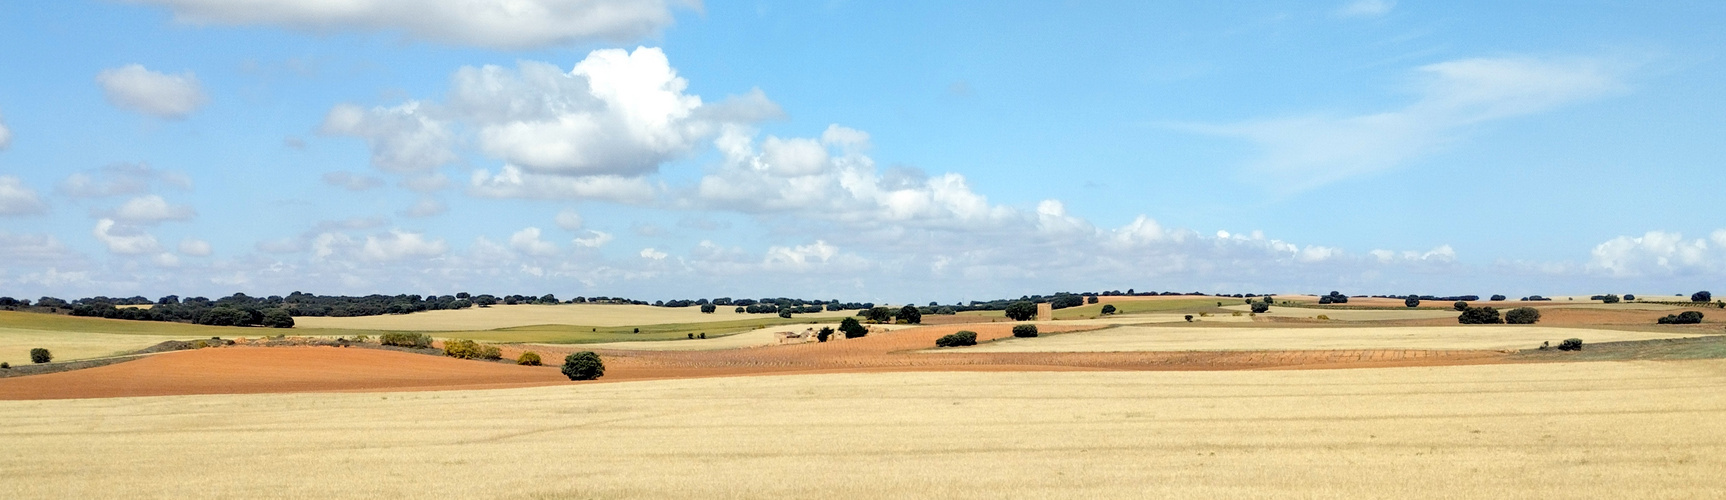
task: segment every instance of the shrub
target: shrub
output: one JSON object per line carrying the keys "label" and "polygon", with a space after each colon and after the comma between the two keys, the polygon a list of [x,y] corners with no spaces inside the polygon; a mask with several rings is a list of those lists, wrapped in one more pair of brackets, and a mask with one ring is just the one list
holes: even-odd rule
{"label": "shrub", "polygon": [[1112,304],[1105,304],[1101,309],[1101,314],[1108,315],[1116,313],[1118,309]]}
{"label": "shrub", "polygon": [[1453,305],[1453,309],[1457,311],[1465,311],[1469,309],[1468,303],[1464,301],[1456,301]]}
{"label": "shrub", "polygon": [[1694,293],[1691,297],[1691,302],[1707,302],[1712,300],[1711,293],[1707,291],[1701,291]]}
{"label": "shrub", "polygon": [[1265,302],[1252,302],[1250,307],[1253,314],[1269,312],[1270,304]]}
{"label": "shrub", "polygon": [[700,312],[708,314],[716,313],[717,306],[713,304],[704,304],[700,306]]}
{"label": "shrub", "polygon": [[1619,296],[1612,294],[1607,294],[1601,298],[1602,302],[1606,304],[1610,304],[1619,303],[1621,299]]}
{"label": "shrub", "polygon": [[561,368],[562,373],[572,380],[594,380],[604,375],[604,366],[600,357],[591,350],[571,354],[567,356]]}
{"label": "shrub", "polygon": [[701,332],[697,334],[697,339],[705,339],[706,337],[705,332]]}
{"label": "shrub", "polygon": [[1034,325],[1015,325],[1012,330],[1014,337],[1019,337],[1026,338],[1038,336],[1038,328]]}
{"label": "shrub", "polygon": [[52,356],[49,350],[44,348],[34,348],[30,350],[30,357],[32,362],[37,364],[48,363],[52,360]]}
{"label": "shrub", "polygon": [[961,331],[944,336],[936,340],[936,347],[952,347],[976,345],[976,333],[971,331]]}
{"label": "shrub", "polygon": [[1420,303],[1420,299],[1418,295],[1410,295],[1405,298],[1405,305],[1410,308],[1417,307]]}
{"label": "shrub", "polygon": [[831,336],[836,332],[832,327],[823,327],[817,332],[816,337],[819,342],[827,342]]}
{"label": "shrub", "polygon": [[7,370],[11,369],[9,362],[0,362],[0,369],[7,369]]}
{"label": "shrub", "polygon": [[914,305],[907,305],[899,310],[898,317],[901,323],[908,324],[920,324],[922,315],[920,310]]}
{"label": "shrub", "polygon": [[360,343],[368,342],[371,339],[368,335],[361,334],[354,336],[353,341]]}
{"label": "shrub", "polygon": [[746,308],[742,306],[739,306],[734,309],[735,314],[736,313],[744,313],[746,309]]}
{"label": "shrub", "polygon": [[1703,313],[1696,311],[1686,311],[1678,314],[1666,316],[1657,320],[1657,324],[1695,324],[1700,323],[1703,317]]}
{"label": "shrub", "polygon": [[1034,303],[1027,301],[1018,301],[1007,306],[1004,311],[1005,316],[1016,321],[1025,321],[1035,318],[1037,314],[1037,307]]}
{"label": "shrub", "polygon": [[1623,300],[1627,301],[1631,301],[1635,300],[1635,296],[1632,294],[1627,294],[1623,296]]}
{"label": "shrub", "polygon": [[862,326],[854,317],[847,317],[842,320],[840,325],[839,330],[847,339],[858,338],[866,336],[868,332],[866,327]]}
{"label": "shrub", "polygon": [[501,359],[501,351],[498,347],[482,345],[470,340],[446,340],[444,350],[446,355],[452,357],[463,359],[485,359],[492,360]]}
{"label": "shrub", "polygon": [[380,344],[388,346],[395,346],[415,348],[429,348],[432,343],[432,338],[427,335],[419,333],[412,333],[393,332],[382,334],[379,338]]}
{"label": "shrub", "polygon": [[1087,297],[1087,303],[1090,304],[1097,304],[1099,300],[1097,296],[1093,295]]}
{"label": "shrub", "polygon": [[1570,338],[1561,342],[1561,343],[1558,347],[1559,350],[1568,351],[1578,351],[1582,349],[1583,341],[1578,338]]}
{"label": "shrub", "polygon": [[1541,314],[1537,309],[1530,307],[1521,307],[1510,310],[1504,314],[1504,319],[1506,323],[1513,324],[1534,324],[1539,321]]}
{"label": "shrub", "polygon": [[1506,296],[1499,294],[1495,294],[1490,297],[1490,301],[1506,301]]}
{"label": "shrub", "polygon": [[192,343],[192,349],[201,349],[205,348],[210,347],[209,341],[203,340],[199,340]]}
{"label": "shrub", "polygon": [[1470,307],[1465,309],[1458,318],[1459,323],[1464,324],[1496,324],[1503,323],[1499,313],[1495,308],[1489,307],[1484,307],[1476,308]]}
{"label": "shrub", "polygon": [[[1185,315],[1185,320],[1188,322],[1192,322],[1194,319],[1193,315],[1188,314],[1190,315]],[[1236,316],[1240,313],[1236,312]]]}
{"label": "shrub", "polygon": [[538,366],[542,365],[542,359],[536,352],[528,351],[523,353],[517,358],[517,365],[534,366]]}
{"label": "shrub", "polygon": [[294,328],[295,322],[291,315],[285,310],[279,309],[271,309],[263,313],[261,326],[273,328]]}
{"label": "shrub", "polygon": [[780,309],[778,312],[778,317],[788,319],[792,317],[792,312],[788,309]]}
{"label": "shrub", "polygon": [[1316,317],[1317,320],[1326,321],[1330,320],[1331,319],[1327,315],[1321,314]]}

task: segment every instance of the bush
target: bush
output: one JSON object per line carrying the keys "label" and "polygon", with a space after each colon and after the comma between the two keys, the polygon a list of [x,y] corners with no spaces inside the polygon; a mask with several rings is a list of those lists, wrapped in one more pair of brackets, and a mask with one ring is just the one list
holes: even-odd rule
{"label": "bush", "polygon": [[1270,304],[1265,302],[1252,302],[1250,307],[1253,314],[1269,312]]}
{"label": "bush", "polygon": [[1116,313],[1118,309],[1112,304],[1105,304],[1101,309],[1101,314],[1108,315]]}
{"label": "bush", "polygon": [[1316,317],[1317,320],[1326,321],[1332,319],[1328,317],[1328,315],[1321,314]]}
{"label": "bush", "polygon": [[714,304],[704,304],[700,306],[700,312],[704,313],[709,314],[715,313],[717,308]]}
{"label": "bush", "polygon": [[1035,318],[1037,314],[1037,305],[1028,301],[1018,301],[1007,306],[1004,311],[1005,316],[1016,321],[1025,321]]}
{"label": "bush", "polygon": [[1568,351],[1578,351],[1582,349],[1583,341],[1578,338],[1571,338],[1563,341],[1561,343],[1558,347],[1559,350]]}
{"label": "bush", "polygon": [[823,327],[817,332],[816,337],[819,342],[827,342],[831,336],[836,332],[832,327]]}
{"label": "bush", "polygon": [[536,352],[528,351],[523,353],[517,358],[517,365],[534,366],[542,366],[542,359]]}
{"label": "bush", "polygon": [[422,349],[431,347],[432,342],[432,338],[427,335],[419,333],[409,333],[394,332],[382,334],[379,338],[380,345],[392,346],[396,346]]}
{"label": "bush", "polygon": [[49,350],[44,348],[34,348],[30,350],[30,357],[32,362],[37,364],[48,363],[52,360],[52,356]]}
{"label": "bush", "polygon": [[11,369],[9,362],[0,362],[0,369],[4,369],[8,370]]}
{"label": "bush", "polygon": [[1034,325],[1015,325],[1012,330],[1014,337],[1019,337],[1026,338],[1038,336],[1038,328]]}
{"label": "bush", "polygon": [[[1193,315],[1188,314],[1190,315],[1185,315],[1185,320],[1188,322],[1192,322],[1194,319]],[[1240,313],[1236,312],[1235,314],[1237,315]]]}
{"label": "bush", "polygon": [[778,317],[788,319],[792,317],[792,312],[788,309],[781,309],[778,313]]}
{"label": "bush", "polygon": [[734,309],[735,314],[736,313],[745,313],[746,308],[742,306],[739,306]]}
{"label": "bush", "polygon": [[463,359],[479,359],[494,360],[501,359],[501,350],[493,346],[482,345],[470,340],[453,340],[445,342],[444,352],[448,356]]}
{"label": "bush", "polygon": [[1420,299],[1418,295],[1410,295],[1405,298],[1405,305],[1410,308],[1417,307],[1420,303]]}
{"label": "bush", "polygon": [[1539,320],[1542,314],[1537,309],[1530,307],[1521,307],[1510,310],[1504,314],[1504,319],[1506,323],[1513,324],[1536,324]]}
{"label": "bush", "polygon": [[1498,324],[1503,323],[1497,310],[1491,307],[1483,307],[1477,308],[1469,307],[1464,310],[1458,318],[1459,323],[1464,324]]}
{"label": "bush", "polygon": [[273,328],[294,328],[295,322],[291,315],[285,310],[279,309],[271,309],[263,313],[261,326]]}
{"label": "bush", "polygon": [[1707,291],[1699,291],[1691,296],[1691,302],[1707,302],[1712,300],[1711,293]]}
{"label": "bush", "polygon": [[1612,294],[1607,294],[1601,298],[1603,303],[1608,304],[1612,304],[1619,303],[1621,299],[1619,296]]}
{"label": "bush", "polygon": [[865,310],[865,318],[872,323],[883,324],[888,324],[892,322],[893,318],[893,311],[886,307],[876,307]]}
{"label": "bush", "polygon": [[899,310],[898,317],[901,323],[908,324],[920,324],[922,315],[920,310],[914,305],[907,305]]}
{"label": "bush", "polygon": [[1623,296],[1623,300],[1627,301],[1631,301],[1635,300],[1635,296],[1632,294],[1627,294]]}
{"label": "bush", "polygon": [[591,351],[584,351],[568,355],[565,360],[560,371],[571,380],[594,380],[604,375],[604,364],[597,354]]}
{"label": "bush", "polygon": [[1099,300],[1097,296],[1093,295],[1087,297],[1087,303],[1090,304],[1097,304]]}
{"label": "bush", "polygon": [[1453,309],[1457,311],[1465,311],[1469,309],[1468,303],[1464,301],[1456,301],[1453,305]]}
{"label": "bush", "polygon": [[936,340],[936,347],[952,347],[976,345],[976,333],[971,331],[961,331],[944,336]]}
{"label": "bush", "polygon": [[1678,314],[1666,316],[1657,320],[1657,324],[1695,324],[1700,323],[1703,317],[1703,313],[1696,311],[1686,311]]}
{"label": "bush", "polygon": [[1490,297],[1490,301],[1504,301],[1507,299],[1506,296],[1499,294],[1495,294]]}
{"label": "bush", "polygon": [[848,339],[865,337],[868,332],[867,328],[861,325],[859,321],[852,317],[847,317],[842,320],[838,331],[843,334]]}

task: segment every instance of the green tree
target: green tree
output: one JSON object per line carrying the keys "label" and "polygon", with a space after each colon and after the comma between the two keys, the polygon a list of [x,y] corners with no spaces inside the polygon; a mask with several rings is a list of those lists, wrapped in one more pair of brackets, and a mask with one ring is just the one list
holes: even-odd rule
{"label": "green tree", "polygon": [[591,351],[582,351],[567,356],[561,369],[562,373],[572,380],[594,380],[604,375],[604,366],[600,356]]}
{"label": "green tree", "polygon": [[1458,320],[1460,324],[1498,324],[1503,322],[1500,318],[1499,312],[1494,307],[1481,307],[1477,308],[1469,307],[1459,315]]}
{"label": "green tree", "polygon": [[907,305],[899,310],[898,318],[901,323],[908,324],[920,324],[922,315],[920,310],[915,306],[911,305]]}
{"label": "green tree", "polygon": [[1250,304],[1251,312],[1256,313],[1265,313],[1269,311],[1270,307],[1270,302],[1251,302]]}
{"label": "green tree", "polygon": [[1012,330],[1014,337],[1037,337],[1039,332],[1036,325],[1015,325]]}
{"label": "green tree", "polygon": [[717,306],[713,304],[704,304],[700,306],[700,312],[708,314],[716,313]]}
{"label": "green tree", "polygon": [[817,333],[816,335],[818,342],[827,342],[831,336],[836,332],[832,327],[822,327]]}
{"label": "green tree", "polygon": [[1107,315],[1111,315],[1116,313],[1118,309],[1112,304],[1105,304],[1101,309],[1101,314]]}
{"label": "green tree", "polygon": [[1029,301],[1019,301],[1011,304],[1006,307],[1004,312],[1007,317],[1016,321],[1025,321],[1035,318],[1037,314],[1037,305]]}
{"label": "green tree", "polygon": [[893,319],[893,311],[886,307],[874,307],[866,310],[866,319],[872,323],[883,324],[891,323]]}
{"label": "green tree", "polygon": [[1511,324],[1534,324],[1539,321],[1541,314],[1537,309],[1529,307],[1521,307],[1510,310],[1504,314],[1505,322]]}
{"label": "green tree", "polygon": [[1457,311],[1466,311],[1469,307],[1468,303],[1464,301],[1456,301],[1453,305],[1453,309]]}
{"label": "green tree", "polygon": [[1405,298],[1405,305],[1411,308],[1416,307],[1421,303],[1419,296],[1411,294]]}
{"label": "green tree", "polygon": [[841,322],[839,330],[847,339],[858,338],[866,336],[868,332],[866,327],[853,317],[846,317]]}
{"label": "green tree", "polygon": [[44,363],[48,363],[52,360],[52,356],[49,350],[44,348],[34,348],[30,350],[30,357],[33,363],[41,364]]}
{"label": "green tree", "polygon": [[277,308],[268,310],[263,314],[262,326],[273,328],[292,328],[295,324],[293,317],[285,310]]}

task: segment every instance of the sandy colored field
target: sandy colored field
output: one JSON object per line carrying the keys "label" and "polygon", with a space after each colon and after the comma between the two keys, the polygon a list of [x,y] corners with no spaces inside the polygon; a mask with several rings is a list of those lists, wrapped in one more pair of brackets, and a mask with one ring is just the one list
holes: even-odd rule
{"label": "sandy colored field", "polygon": [[[839,322],[820,324],[793,324],[772,326],[717,338],[689,340],[642,341],[597,343],[582,344],[579,348],[588,350],[599,349],[657,351],[700,351],[757,347],[780,345],[780,332],[800,333],[808,329],[818,330],[824,326],[837,330]],[[913,325],[867,325],[874,330],[900,330],[917,327]],[[533,344],[542,347],[560,347],[555,345]]]}
{"label": "sandy colored field", "polygon": [[1415,327],[1254,327],[1228,328],[1133,326],[1024,339],[1009,339],[963,349],[976,352],[1094,352],[1283,349],[1289,350],[1408,349],[1439,350],[1450,349],[1483,350],[1535,348],[1547,340],[1554,345],[1567,338],[1580,338],[1587,342],[1601,342],[1685,337],[1691,335],[1683,332],[1648,332],[1531,326],[1487,325]]}
{"label": "sandy colored field", "polygon": [[[1276,317],[1315,318],[1322,314],[1332,320],[1341,321],[1385,321],[1448,318],[1456,318],[1460,313],[1453,310],[1413,309],[1389,310],[1365,309],[1331,309],[1276,306],[1261,315]],[[1223,307],[1229,310],[1243,312],[1250,312],[1250,306],[1242,304]]]}
{"label": "sandy colored field", "polygon": [[1438,497],[1707,498],[1726,495],[1726,454],[1726,361],[1557,364],[1287,372],[900,373],[706,379],[455,392],[202,396],[136,399],[0,402],[8,424],[0,429],[0,493],[8,497],[735,498],[1141,498]]}
{"label": "sandy colored field", "polygon": [[398,390],[509,387],[568,383],[555,368],[519,366],[372,349],[323,347],[282,347],[260,348],[230,347],[163,353],[128,362],[74,371],[0,379],[0,400],[201,394],[227,394],[359,390]]}
{"label": "sandy colored field", "polygon": [[169,336],[54,331],[0,327],[0,360],[15,365],[29,364],[29,351],[39,347],[49,349],[55,362],[109,356],[133,351],[178,338]]}
{"label": "sandy colored field", "polygon": [[[410,314],[355,317],[296,317],[296,327],[377,330],[442,331],[483,330],[540,325],[571,325],[612,327],[682,323],[695,323],[778,318],[771,314],[734,313],[734,308],[722,307],[713,314],[702,314],[697,307],[673,308],[633,305],[585,304],[561,305],[499,305],[491,307],[419,312]],[[853,316],[856,311],[836,311],[798,315],[798,319]]]}

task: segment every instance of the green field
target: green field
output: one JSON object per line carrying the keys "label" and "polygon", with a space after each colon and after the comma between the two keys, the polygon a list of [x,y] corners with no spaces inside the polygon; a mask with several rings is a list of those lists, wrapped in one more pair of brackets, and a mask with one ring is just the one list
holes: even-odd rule
{"label": "green field", "polygon": [[[1163,313],[1168,314],[1228,313],[1231,312],[1220,308],[1216,304],[1220,302],[1225,306],[1240,303],[1241,299],[1215,298],[1196,299],[1140,300],[1113,302],[1117,314]],[[1060,309],[1052,312],[1055,320],[1088,319],[1100,317],[1104,304],[1089,304],[1084,306]]]}

